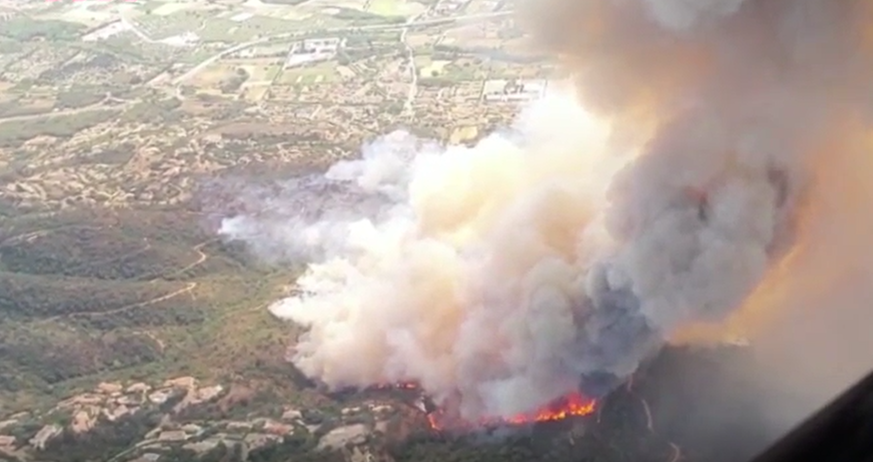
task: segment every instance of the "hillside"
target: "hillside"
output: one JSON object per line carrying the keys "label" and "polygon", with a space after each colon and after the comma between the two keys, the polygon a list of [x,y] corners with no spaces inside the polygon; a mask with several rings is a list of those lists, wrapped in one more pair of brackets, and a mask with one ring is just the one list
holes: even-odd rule
{"label": "hillside", "polygon": [[[264,346],[285,347],[281,329],[269,329],[272,323],[263,309],[283,278],[249,262],[242,252],[215,241],[198,214],[181,210],[134,210],[104,211],[82,209],[45,215],[22,215],[8,221],[0,237],[0,398],[0,414],[27,407],[77,386],[115,377],[131,377],[194,370],[207,375],[236,372],[235,367],[254,361],[252,354],[265,351]],[[258,324],[257,334],[244,332]]]}
{"label": "hillside", "polygon": [[527,426],[498,427],[485,432],[455,433],[431,430],[423,411],[417,407],[418,393],[409,389],[379,390],[327,395],[303,384],[258,381],[239,376],[226,382],[201,382],[192,377],[138,382],[103,382],[90,391],[72,396],[43,411],[18,414],[0,423],[0,459],[44,461],[138,461],[142,460],[256,462],[316,461],[445,462],[624,462],[731,462],[746,460],[768,443],[754,409],[738,398],[753,390],[746,384],[725,380],[727,369],[750,359],[745,351],[728,349],[704,351],[668,350],[627,385],[601,402],[595,415]]}
{"label": "hillside", "polygon": [[208,222],[200,213],[179,209],[102,210],[81,209],[46,215],[21,215],[12,219],[0,240],[0,459],[46,461],[134,460],[150,452],[174,461],[246,460],[253,461],[359,461],[364,453],[383,461],[486,462],[490,461],[695,462],[731,462],[748,459],[776,436],[764,433],[754,405],[744,398],[762,393],[730,372],[752,359],[745,349],[668,350],[635,377],[633,382],[602,401],[596,416],[545,424],[485,437],[434,432],[415,403],[417,394],[405,390],[328,394],[300,375],[283,357],[294,329],[271,318],[265,308],[294,276],[258,265],[244,249],[215,241]]}

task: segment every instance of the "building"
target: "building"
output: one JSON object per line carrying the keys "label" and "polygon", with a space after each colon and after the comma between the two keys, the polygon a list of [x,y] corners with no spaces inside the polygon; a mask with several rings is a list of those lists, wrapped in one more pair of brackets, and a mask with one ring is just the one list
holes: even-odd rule
{"label": "building", "polygon": [[335,58],[339,50],[345,43],[345,39],[334,37],[326,38],[309,39],[297,42],[292,45],[288,53],[284,67],[286,69],[308,63],[329,60]]}
{"label": "building", "polygon": [[528,81],[516,80],[490,80],[483,83],[482,95],[482,99],[487,102],[524,102],[536,100],[542,98],[545,94],[548,86],[548,82],[544,80],[532,80]]}

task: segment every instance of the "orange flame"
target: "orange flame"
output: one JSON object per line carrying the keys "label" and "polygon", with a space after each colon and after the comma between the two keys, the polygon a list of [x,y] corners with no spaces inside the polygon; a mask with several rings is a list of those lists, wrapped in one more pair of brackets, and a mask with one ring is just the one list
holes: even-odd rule
{"label": "orange flame", "polygon": [[580,393],[574,392],[558,399],[540,409],[530,413],[520,414],[506,418],[489,418],[481,419],[476,423],[453,421],[446,425],[443,412],[439,410],[428,415],[428,421],[433,430],[443,430],[447,427],[456,428],[462,428],[491,427],[505,425],[512,425],[516,426],[536,423],[560,421],[569,418],[587,416],[593,414],[596,408],[596,401],[587,398]]}
{"label": "orange flame", "polygon": [[[520,414],[506,418],[485,418],[475,422],[460,421],[456,419],[448,419],[445,412],[439,409],[428,414],[427,418],[431,428],[435,430],[443,430],[450,427],[455,429],[490,427],[504,425],[523,425],[542,422],[559,421],[569,418],[587,416],[593,414],[596,409],[596,400],[590,399],[578,392],[572,392],[533,412]],[[418,384],[410,382],[403,382],[391,385],[382,385],[375,387],[379,389],[419,390]]]}

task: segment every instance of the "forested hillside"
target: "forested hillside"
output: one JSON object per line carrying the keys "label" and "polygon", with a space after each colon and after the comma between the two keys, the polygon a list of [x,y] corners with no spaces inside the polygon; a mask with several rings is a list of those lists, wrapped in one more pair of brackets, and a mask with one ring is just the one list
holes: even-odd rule
{"label": "forested hillside", "polygon": [[[235,338],[243,334],[227,332],[252,323],[266,327],[258,338],[249,337],[233,345],[234,351],[263,351],[263,338],[282,333],[277,322],[273,331],[266,311],[262,309],[285,278],[251,263],[242,251],[217,242],[199,214],[184,210],[101,210],[80,209],[49,214],[23,215],[6,220],[0,234],[0,396],[17,396],[16,400],[0,399],[0,411],[64,391],[69,386],[114,377],[196,368],[226,372],[228,366],[254,361],[249,354],[231,358],[227,347],[210,350],[207,345]],[[275,338],[275,346],[280,347],[282,340]]]}

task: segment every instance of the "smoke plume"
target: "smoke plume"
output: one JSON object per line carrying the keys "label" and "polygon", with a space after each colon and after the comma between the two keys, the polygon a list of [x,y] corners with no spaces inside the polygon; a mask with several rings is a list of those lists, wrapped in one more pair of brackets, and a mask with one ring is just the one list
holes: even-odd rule
{"label": "smoke plume", "polygon": [[303,372],[335,388],[407,381],[417,381],[437,402],[466,419],[507,416],[530,411],[577,388],[597,397],[622,382],[667,342],[697,325],[749,324],[751,305],[784,305],[784,300],[763,302],[762,290],[786,279],[787,270],[813,242],[819,207],[840,176],[821,173],[863,154],[869,82],[873,80],[864,27],[870,6],[858,0],[535,0],[524,8],[536,44],[552,54],[572,75],[569,83],[524,111],[514,125],[471,146],[444,146],[397,131],[364,146],[362,159],[337,163],[324,174],[298,177],[251,204],[251,211],[224,220],[221,231],[227,238],[244,240],[272,262],[309,262],[295,295],[273,305],[273,314],[309,327],[293,351],[293,361]]}

